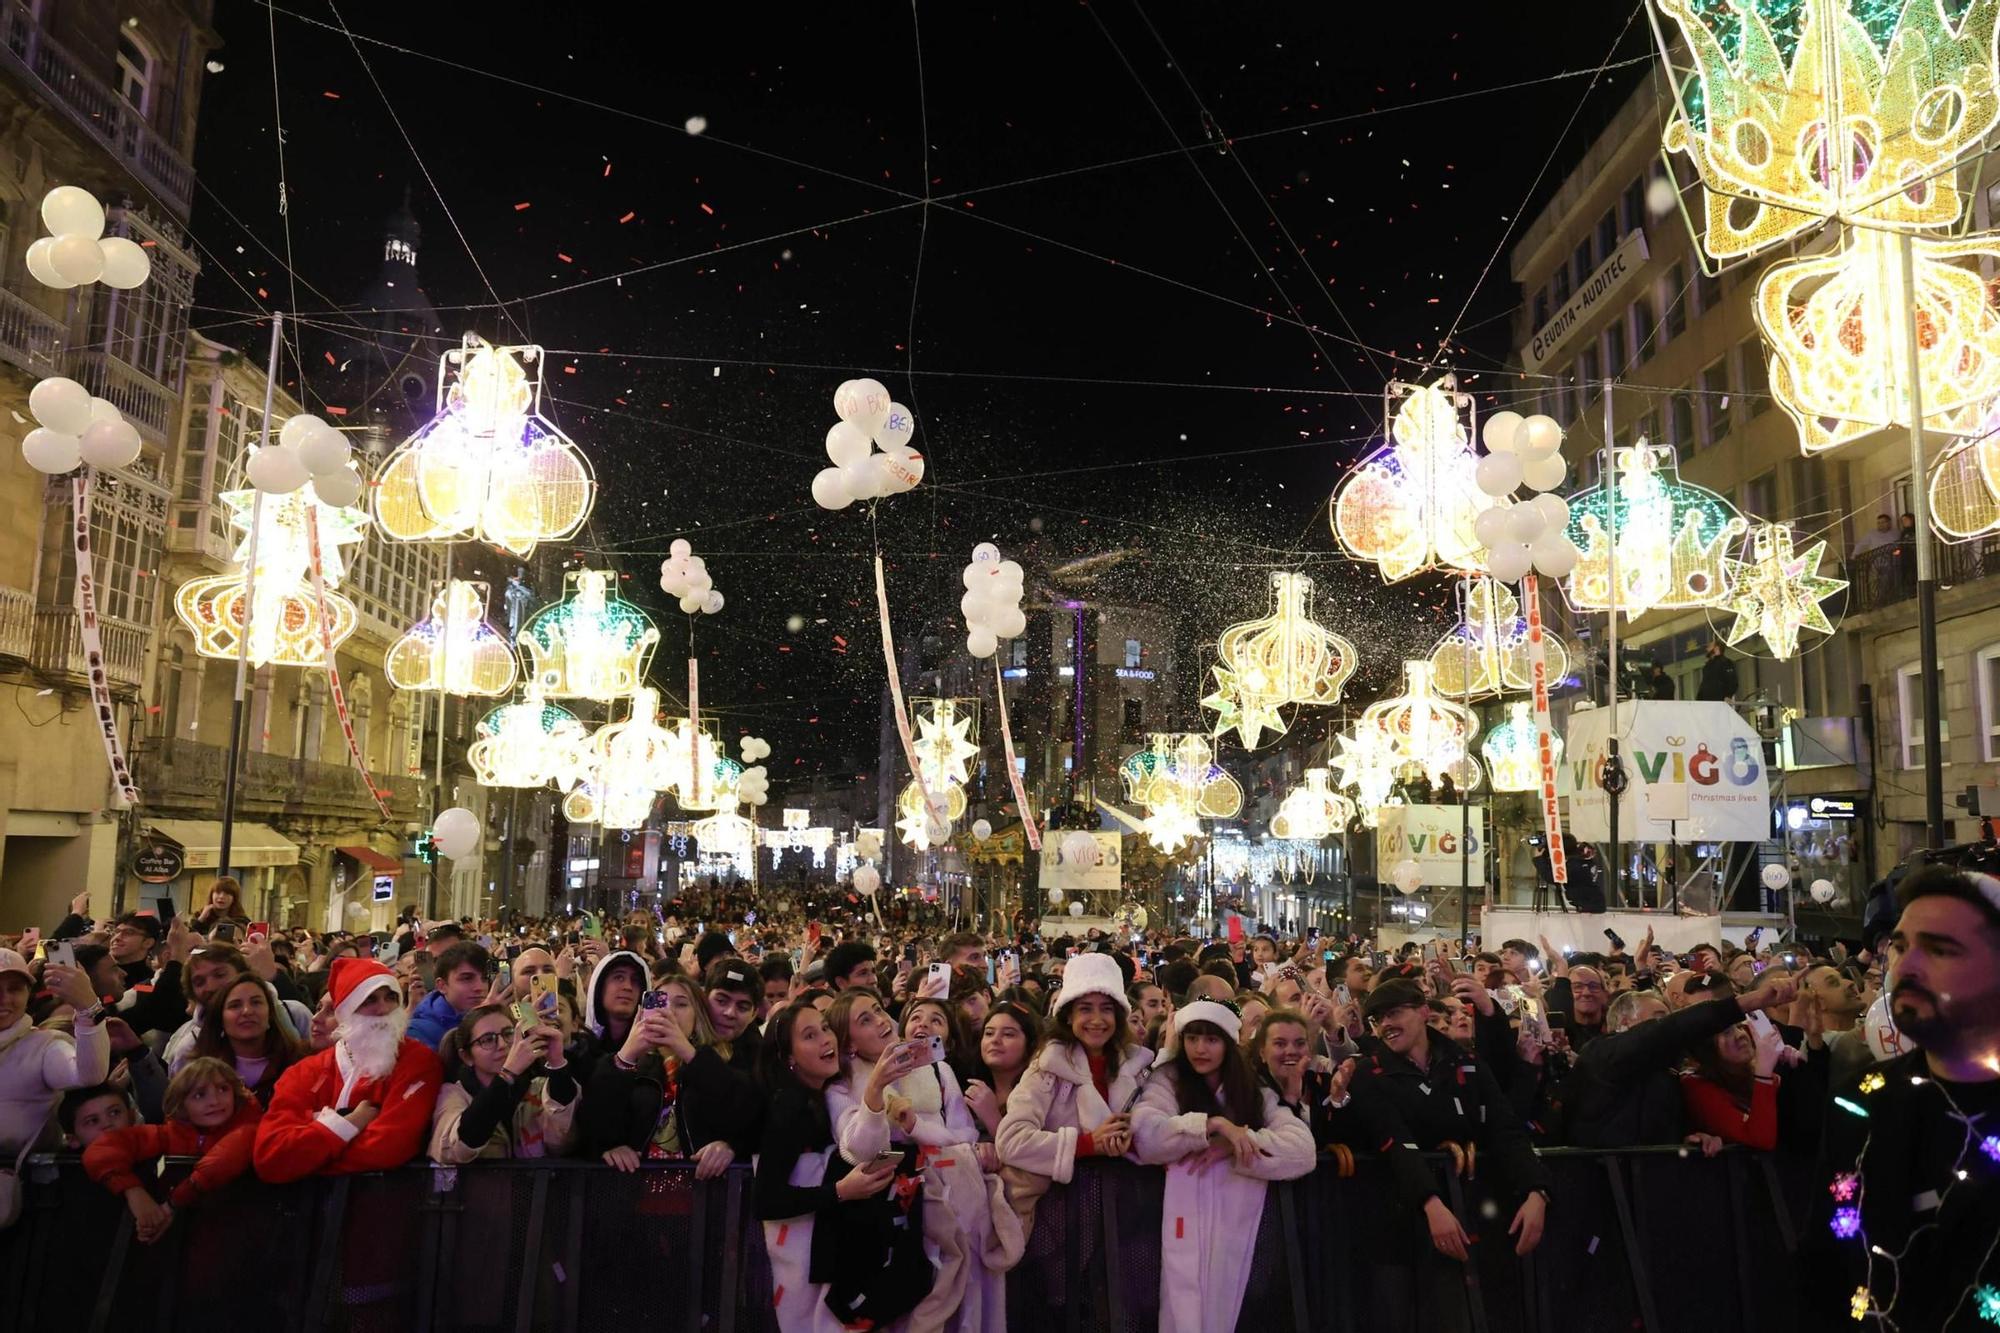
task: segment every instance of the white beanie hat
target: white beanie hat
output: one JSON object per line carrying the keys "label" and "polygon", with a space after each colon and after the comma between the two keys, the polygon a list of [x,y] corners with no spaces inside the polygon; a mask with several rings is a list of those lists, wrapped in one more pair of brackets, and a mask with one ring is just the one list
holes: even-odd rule
{"label": "white beanie hat", "polygon": [[1064,967],[1061,987],[1051,1008],[1051,1015],[1058,1013],[1069,1004],[1085,995],[1098,994],[1111,998],[1123,1012],[1129,1014],[1129,1002],[1125,992],[1124,975],[1113,956],[1102,953],[1084,953],[1073,956]]}
{"label": "white beanie hat", "polygon": [[1239,1041],[1241,1029],[1241,1016],[1233,1007],[1212,999],[1199,999],[1176,1010],[1172,1017],[1172,1024],[1161,1052],[1161,1059],[1170,1059],[1178,1052],[1181,1034],[1185,1027],[1192,1022],[1205,1021],[1221,1029],[1232,1045]]}

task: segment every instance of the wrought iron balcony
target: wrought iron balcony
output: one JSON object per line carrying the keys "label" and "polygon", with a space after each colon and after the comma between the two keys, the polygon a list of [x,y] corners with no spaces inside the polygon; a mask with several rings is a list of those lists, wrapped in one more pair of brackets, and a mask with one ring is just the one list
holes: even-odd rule
{"label": "wrought iron balcony", "polygon": [[0,586],[0,658],[31,660],[33,652],[35,617],[35,600],[31,592]]}
{"label": "wrought iron balcony", "polygon": [[[79,613],[72,607],[42,605],[35,608],[30,662],[41,671],[87,683],[91,677],[83,646]],[[143,681],[149,632],[144,626],[100,616],[99,627],[108,682],[114,693],[134,693]]]}
{"label": "wrought iron balcony", "polygon": [[44,377],[56,373],[64,339],[64,329],[60,319],[47,313],[15,293],[0,290],[0,360],[17,367],[36,377]]}
{"label": "wrought iron balcony", "polygon": [[[352,767],[268,753],[252,752],[243,755],[239,776],[239,792],[245,811],[347,819],[371,823],[380,818],[361,774]],[[136,777],[149,811],[195,810],[213,812],[222,790],[227,762],[226,748],[178,738],[155,738],[142,743],[135,755]],[[420,782],[407,776],[370,775],[378,790],[387,791],[386,802],[398,816],[418,817],[428,808]]]}
{"label": "wrought iron balcony", "polygon": [[[1849,615],[1872,611],[1915,598],[1917,580],[1916,561],[1913,540],[1900,540],[1853,553],[1845,571],[1851,583],[1847,605]],[[1989,536],[1960,543],[1934,542],[1938,582],[1943,589],[2000,574],[2000,537]]]}

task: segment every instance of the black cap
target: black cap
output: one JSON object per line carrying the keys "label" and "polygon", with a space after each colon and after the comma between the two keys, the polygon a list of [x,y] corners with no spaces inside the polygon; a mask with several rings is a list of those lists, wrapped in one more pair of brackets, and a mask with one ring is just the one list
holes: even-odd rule
{"label": "black cap", "polygon": [[706,972],[702,982],[707,990],[730,990],[758,999],[763,995],[758,970],[740,959],[726,958],[713,964]]}
{"label": "black cap", "polygon": [[698,968],[706,972],[717,959],[735,953],[735,948],[727,934],[720,931],[711,930],[704,933],[697,942],[695,951]]}
{"label": "black cap", "polygon": [[1420,987],[1413,980],[1393,979],[1378,983],[1368,995],[1363,1006],[1363,1018],[1369,1020],[1396,1008],[1427,1005],[1428,1001]]}

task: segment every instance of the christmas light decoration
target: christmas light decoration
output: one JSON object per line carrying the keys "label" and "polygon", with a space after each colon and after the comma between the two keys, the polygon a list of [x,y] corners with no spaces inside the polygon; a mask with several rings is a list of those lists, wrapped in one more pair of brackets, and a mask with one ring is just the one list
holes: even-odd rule
{"label": "christmas light decoration", "polygon": [[737,868],[739,873],[748,876],[754,857],[759,831],[750,820],[732,812],[723,812],[695,822],[690,830],[697,841],[704,861],[710,857],[725,858]]}
{"label": "christmas light decoration", "polygon": [[[1465,587],[1465,611],[1460,623],[1440,639],[1429,658],[1434,685],[1443,696],[1458,698],[1481,698],[1533,688],[1528,624],[1515,593],[1503,583],[1485,577],[1469,580]],[[1570,652],[1559,636],[1544,633],[1547,673],[1552,680],[1561,680],[1569,671]]]}
{"label": "christmas light decoration", "polygon": [[1370,735],[1379,747],[1373,752],[1386,758],[1395,777],[1408,778],[1421,774],[1435,784],[1449,776],[1461,793],[1471,791],[1483,777],[1478,765],[1468,752],[1476,721],[1470,710],[1435,693],[1428,661],[1409,660],[1404,663],[1406,693],[1384,699],[1365,708],[1355,727],[1357,736]]}
{"label": "christmas light decoration", "polygon": [[[910,714],[917,731],[910,748],[919,771],[899,794],[897,827],[907,845],[921,851],[948,840],[952,823],[963,817],[968,804],[962,787],[970,778],[970,763],[980,753],[972,738],[977,732],[980,704],[974,699],[919,697],[910,698]],[[929,792],[930,810],[925,809],[925,792]]]}
{"label": "christmas light decoration", "polygon": [[[326,660],[318,600],[309,592],[310,546],[307,515],[317,516],[328,636],[336,647],[355,631],[358,616],[352,603],[333,591],[347,571],[339,547],[361,542],[368,519],[360,511],[325,504],[306,488],[287,495],[268,495],[258,507],[254,489],[224,492],[220,498],[230,510],[230,523],[244,534],[234,555],[239,567],[232,572],[193,579],[176,590],[175,612],[192,633],[198,655],[215,658],[236,658],[241,635],[248,633],[247,658],[250,665],[319,666]],[[250,559],[252,513],[258,514],[254,582],[246,599],[245,563]]]}
{"label": "christmas light decoration", "polygon": [[1829,1187],[1829,1191],[1835,1200],[1842,1203],[1851,1202],[1855,1197],[1858,1186],[1858,1177],[1853,1172],[1844,1172],[1836,1175]]}
{"label": "christmas light decoration", "polygon": [[1194,733],[1152,733],[1146,747],[1124,760],[1120,771],[1128,799],[1146,810],[1138,828],[1159,851],[1170,855],[1203,833],[1201,819],[1232,819],[1241,813],[1243,794],[1235,779],[1214,762],[1214,750],[1207,737]]}
{"label": "christmas light decoration", "polygon": [[1879,1071],[1870,1071],[1862,1076],[1857,1085],[1860,1091],[1865,1094],[1871,1094],[1881,1090],[1886,1084],[1886,1078]]}
{"label": "christmas light decoration", "polygon": [[1981,1284],[1973,1294],[1974,1305],[1980,1318],[1989,1323],[2000,1325],[2000,1289],[1990,1284]]}
{"label": "christmas light decoration", "polygon": [[568,710],[545,702],[532,688],[522,700],[493,709],[475,726],[475,736],[466,753],[478,783],[493,788],[536,788],[558,781],[577,764],[579,754],[588,749],[589,729]]}
{"label": "christmas light decoration", "polygon": [[[1580,611],[1621,610],[1630,621],[1652,609],[1690,609],[1725,605],[1729,593],[1728,554],[1748,524],[1728,501],[1713,491],[1680,480],[1673,449],[1641,443],[1614,452],[1615,487],[1596,486],[1570,499],[1570,536],[1583,554],[1563,586],[1570,605]],[[1610,584],[1611,549],[1607,529],[1607,510],[1615,523],[1619,593],[1614,599]]]}
{"label": "christmas light decoration", "polygon": [[657,796],[675,784],[675,733],[659,724],[657,691],[641,686],[632,691],[626,718],[600,726],[579,755],[579,781],[564,802],[565,815],[576,822],[596,822],[606,828],[640,827],[650,815]]}
{"label": "christmas light decoration", "polygon": [[967,811],[967,800],[963,789],[957,785],[929,786],[932,811],[926,816],[923,790],[913,781],[898,793],[896,826],[906,844],[921,852],[950,838],[951,826]]}
{"label": "christmas light decoration", "polygon": [[1331,767],[1338,774],[1337,785],[1353,789],[1357,811],[1364,826],[1375,827],[1379,809],[1388,803],[1397,777],[1397,760],[1387,738],[1373,729],[1339,734],[1337,751],[1331,760]]}
{"label": "christmas light decoration", "polygon": [[372,506],[384,534],[397,541],[477,539],[525,556],[540,542],[568,537],[580,528],[594,503],[596,483],[580,450],[538,411],[545,354],[539,346],[494,346],[469,335],[461,347],[445,353],[440,362],[437,416],[390,453],[377,478]]}
{"label": "christmas light decoration", "polygon": [[743,766],[728,757],[726,745],[719,739],[712,723],[697,723],[686,717],[673,717],[669,730],[671,738],[667,774],[662,790],[669,790],[683,810],[691,812],[713,811],[732,812],[739,803],[738,783],[744,771]]}
{"label": "christmas light decoration", "polygon": [[1288,727],[1279,710],[1287,705],[1335,703],[1358,664],[1358,653],[1350,641],[1314,622],[1309,614],[1313,580],[1301,574],[1281,572],[1272,575],[1272,609],[1266,617],[1229,626],[1218,638],[1217,690],[1201,700],[1202,707],[1217,712],[1212,731],[1217,738],[1234,727],[1245,749],[1259,748],[1266,730],[1281,736]]}
{"label": "christmas light decoration", "polygon": [[421,691],[443,690],[450,695],[498,697],[512,690],[518,670],[513,652],[499,632],[485,620],[488,592],[487,584],[453,579],[434,597],[431,616],[412,625],[391,647],[384,660],[384,673],[396,688]]}
{"label": "christmas light decoration", "polygon": [[1827,635],[1834,631],[1821,603],[1848,587],[1848,583],[1818,574],[1827,543],[1819,541],[1800,554],[1794,553],[1790,527],[1782,524],[1760,523],[1751,536],[1752,561],[1731,561],[1733,589],[1729,606],[1737,618],[1724,637],[1730,647],[1760,634],[1773,655],[1782,661],[1796,653],[1801,629],[1808,629]]}
{"label": "christmas light decoration", "polygon": [[[1539,787],[1541,775],[1537,731],[1530,701],[1520,701],[1509,704],[1509,718],[1491,730],[1481,744],[1480,749],[1496,792],[1534,791]],[[1550,733],[1555,757],[1560,760],[1563,744],[1560,736]]]}
{"label": "christmas light decoration", "polygon": [[1865,1318],[1872,1304],[1872,1297],[1869,1289],[1864,1286],[1858,1287],[1850,1299],[1850,1317],[1859,1322]]}
{"label": "christmas light decoration", "polygon": [[1391,443],[1368,456],[1338,487],[1329,513],[1334,535],[1343,548],[1358,559],[1376,564],[1387,583],[1436,567],[1473,572],[1484,570],[1484,545],[1475,534],[1473,524],[1479,513],[1498,502],[1477,487],[1471,437],[1459,413],[1471,405],[1470,396],[1457,393],[1455,379],[1447,377],[1428,387],[1393,385],[1385,392],[1385,420],[1392,395],[1404,395],[1385,428]]}
{"label": "christmas light decoration", "polygon": [[534,613],[523,626],[516,639],[527,655],[530,678],[547,698],[580,698],[608,701],[630,695],[641,681],[660,635],[647,616],[616,591],[614,571],[585,569],[566,572],[564,598]]}
{"label": "christmas light decoration", "polygon": [[1987,1135],[1982,1138],[1979,1145],[1981,1151],[1995,1164],[2000,1166],[2000,1135]]}
{"label": "christmas light decoration", "polygon": [[1330,787],[1331,772],[1325,768],[1307,768],[1303,774],[1303,784],[1289,791],[1268,825],[1273,838],[1314,842],[1346,829],[1355,815],[1354,802]]}
{"label": "christmas light decoration", "polygon": [[1933,468],[1928,483],[1929,507],[1934,531],[1947,542],[1962,542],[2000,530],[2000,410],[1994,411],[1981,424],[1978,436],[1948,449]]}

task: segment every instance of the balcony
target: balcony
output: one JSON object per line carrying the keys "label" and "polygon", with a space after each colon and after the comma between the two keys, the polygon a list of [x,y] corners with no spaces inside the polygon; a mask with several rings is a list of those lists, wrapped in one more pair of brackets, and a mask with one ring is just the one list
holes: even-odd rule
{"label": "balcony", "polygon": [[35,619],[35,601],[33,595],[25,591],[0,586],[0,658],[11,658],[26,661],[32,657]]}
{"label": "balcony", "polygon": [[[1846,573],[1851,585],[1847,595],[1847,610],[1852,614],[1874,611],[1915,598],[1917,578],[1914,545],[1904,540],[1856,553],[1849,560]],[[2000,573],[2000,538],[1991,536],[1957,544],[1933,543],[1940,589],[1971,583]]]}
{"label": "balcony", "polygon": [[91,392],[112,402],[149,442],[163,448],[169,447],[179,405],[179,395],[121,361],[103,352],[82,352],[69,357],[68,373]]}
{"label": "balcony", "polygon": [[15,293],[0,290],[0,359],[36,377],[44,377],[56,373],[65,331],[61,322]]}
{"label": "balcony", "polygon": [[[238,788],[241,812],[265,815],[321,816],[372,824],[380,817],[360,772],[349,766],[252,751],[242,757]],[[228,760],[226,748],[178,738],[143,741],[135,756],[136,774],[149,811],[195,810],[208,816],[218,809]],[[386,801],[396,814],[417,817],[428,808],[421,783],[410,777],[370,774],[378,790],[387,791]]]}
{"label": "balcony", "polygon": [[[91,677],[83,646],[79,614],[74,608],[43,605],[34,609],[33,635],[29,660],[36,669],[87,684]],[[107,680],[113,692],[123,694],[136,693],[144,677],[149,632],[141,625],[99,616],[99,631],[104,655]]]}
{"label": "balcony", "polygon": [[20,4],[6,4],[0,11],[0,64],[51,104],[61,109],[80,129],[111,153],[146,191],[183,219],[190,211],[195,178],[193,164],[147,123],[137,109],[85,68],[75,56],[43,31],[30,11]]}

